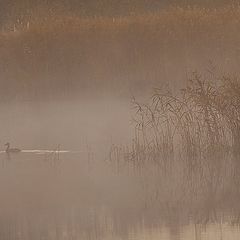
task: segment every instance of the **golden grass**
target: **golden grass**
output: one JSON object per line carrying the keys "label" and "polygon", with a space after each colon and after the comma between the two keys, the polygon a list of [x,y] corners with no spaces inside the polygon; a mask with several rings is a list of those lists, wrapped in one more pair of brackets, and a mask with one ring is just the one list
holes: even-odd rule
{"label": "golden grass", "polygon": [[[158,81],[167,82],[179,82],[179,86],[186,75],[186,69],[197,69],[208,65],[208,61],[211,60],[228,72],[238,71],[240,34],[238,30],[240,26],[240,8],[236,6],[226,6],[218,9],[207,9],[198,7],[186,8],[170,8],[154,13],[112,18],[108,17],[84,18],[63,14],[53,14],[49,16],[41,17],[32,16],[28,21],[8,24],[0,33],[0,41],[1,45],[0,52],[1,60],[0,65],[4,90],[3,95],[9,90],[11,96],[23,95],[27,97],[31,91],[29,98],[34,98],[36,94],[53,96],[59,94],[63,88],[68,92],[75,91],[77,95],[82,89],[92,91],[95,87],[104,88],[104,92],[111,90],[125,92],[136,87],[138,91],[144,91],[146,85],[155,86]],[[12,89],[13,84],[16,88]]]}
{"label": "golden grass", "polygon": [[[230,6],[220,7],[216,9],[212,9],[197,7],[171,7],[154,13],[138,14],[133,14],[122,17],[84,17],[72,16],[64,13],[58,14],[53,14],[43,17],[37,16],[33,16],[29,19],[21,22],[11,23],[6,26],[6,32],[13,30],[13,25],[15,25],[16,30],[23,31],[51,31],[55,30],[66,31],[66,32],[71,31],[91,30],[93,28],[104,30],[112,30],[116,31],[122,28],[128,28],[132,26],[143,28],[146,26],[153,27],[157,27],[158,30],[162,29],[167,31],[176,30],[181,31],[183,27],[189,28],[206,27],[216,29],[226,26],[239,24],[240,18],[240,7],[235,5],[228,5]],[[188,31],[192,29],[184,29]]]}

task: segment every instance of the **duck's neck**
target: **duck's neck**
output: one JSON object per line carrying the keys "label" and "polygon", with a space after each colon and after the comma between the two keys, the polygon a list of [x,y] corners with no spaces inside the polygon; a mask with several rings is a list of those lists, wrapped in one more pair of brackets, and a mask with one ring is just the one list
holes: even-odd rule
{"label": "duck's neck", "polygon": [[10,143],[9,145],[8,143],[6,151],[8,151],[10,147]]}

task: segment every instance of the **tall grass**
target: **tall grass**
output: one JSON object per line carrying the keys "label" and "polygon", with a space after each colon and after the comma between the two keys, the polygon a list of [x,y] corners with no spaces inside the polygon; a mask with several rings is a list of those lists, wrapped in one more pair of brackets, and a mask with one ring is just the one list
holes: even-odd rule
{"label": "tall grass", "polygon": [[240,147],[239,142],[240,114],[240,82],[238,78],[224,76],[219,78],[212,74],[201,74],[194,72],[188,80],[186,86],[177,92],[171,91],[168,87],[156,88],[148,103],[140,103],[133,97],[134,115],[134,133],[132,145],[127,148],[114,146],[110,152],[112,166],[120,173],[126,173],[139,179],[142,189],[142,197],[147,209],[160,208],[163,203],[172,204],[178,208],[184,209],[183,212],[191,215],[200,214],[199,209],[206,208],[210,215],[204,216],[195,216],[200,221],[215,222],[217,218],[214,214],[215,210],[219,211],[232,204],[239,198],[240,169],[239,165]]}
{"label": "tall grass", "polygon": [[221,165],[221,162],[229,158],[238,160],[240,152],[240,83],[238,78],[222,77],[218,79],[211,75],[203,76],[195,72],[188,81],[188,85],[175,94],[167,88],[156,89],[149,103],[140,104],[134,97],[133,104],[137,114],[134,115],[135,129],[135,133],[131,150],[127,153],[128,157],[127,160],[137,165],[144,165],[153,163],[162,166],[166,164],[170,164],[175,161],[183,161],[184,165],[192,170],[197,169],[202,169],[206,164]]}

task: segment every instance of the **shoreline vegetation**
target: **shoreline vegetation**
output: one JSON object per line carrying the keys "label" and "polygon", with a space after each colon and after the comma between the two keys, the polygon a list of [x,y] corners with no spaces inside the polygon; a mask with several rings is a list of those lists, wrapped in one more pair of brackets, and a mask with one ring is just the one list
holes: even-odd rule
{"label": "shoreline vegetation", "polygon": [[217,158],[219,162],[227,156],[232,156],[237,162],[240,155],[240,82],[238,78],[228,76],[216,77],[213,72],[204,75],[194,71],[188,80],[186,86],[177,92],[170,90],[169,86],[160,88],[156,88],[148,103],[140,103],[133,96],[132,103],[136,112],[133,118],[133,122],[135,125],[133,143],[129,151],[130,161],[136,161],[141,165],[148,161],[159,164],[163,161],[171,161],[183,159],[188,163],[191,168],[197,168],[201,161],[207,161],[212,158]]}
{"label": "shoreline vegetation", "polygon": [[239,67],[240,53],[238,44],[240,40],[240,34],[238,30],[240,25],[240,7],[235,5],[227,5],[216,9],[199,7],[171,7],[155,13],[135,14],[123,17],[100,17],[82,18],[78,16],[69,16],[63,12],[50,14],[46,16],[35,13],[28,19],[19,19],[14,22],[9,22],[4,25],[0,34],[0,57],[1,87],[0,92],[1,100],[13,99],[18,100],[52,99],[77,97],[82,94],[86,93],[92,96],[96,93],[97,88],[100,95],[108,95],[126,98],[130,91],[140,95],[146,94],[146,88],[157,86],[162,83],[167,82],[178,89],[185,81],[187,72],[196,69],[205,70],[211,61],[221,72],[239,73]]}
{"label": "shoreline vegetation", "polygon": [[114,171],[120,175],[124,174],[141,178],[146,204],[151,210],[151,206],[157,207],[166,202],[173,204],[178,209],[183,208],[190,217],[205,208],[209,213],[203,221],[210,222],[218,222],[216,212],[222,212],[232,213],[240,196],[239,188],[240,178],[240,85],[239,79],[225,76],[219,78],[212,74],[202,75],[195,71],[188,80],[186,86],[177,92],[172,92],[168,87],[156,88],[148,103],[140,103],[133,97],[133,104],[134,114],[133,121],[135,133],[131,145],[126,147],[113,145],[109,153],[109,160]]}

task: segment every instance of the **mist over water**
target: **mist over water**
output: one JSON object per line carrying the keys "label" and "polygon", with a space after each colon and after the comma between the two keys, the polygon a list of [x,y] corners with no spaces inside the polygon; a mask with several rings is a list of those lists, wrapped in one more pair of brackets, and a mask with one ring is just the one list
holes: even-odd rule
{"label": "mist over water", "polygon": [[131,118],[130,113],[131,109],[130,102],[126,101],[120,101],[117,99],[111,99],[87,100],[76,101],[72,100],[66,101],[23,102],[13,103],[5,103],[1,104],[1,109],[2,113],[1,118],[1,148],[4,148],[3,143],[8,142],[12,143],[23,149],[54,149],[59,143],[64,150],[81,150],[84,145],[89,144],[93,147],[100,148],[104,146],[108,148],[113,141],[121,144],[126,143],[130,140],[131,124]]}
{"label": "mist over water", "polygon": [[[240,106],[239,61],[239,26],[240,12],[238,6],[210,4],[210,9],[198,6],[161,8],[155,4],[146,9],[142,0],[136,7],[135,12],[122,10],[118,14],[111,10],[95,17],[91,14],[76,14],[68,8],[56,7],[51,11],[44,4],[31,10],[29,15],[6,16],[0,34],[0,239],[7,240],[96,240],[138,240],[145,239],[182,240],[239,239],[240,194],[239,189]],[[19,148],[21,152],[13,153],[14,148]],[[6,147],[5,143],[10,143],[10,150]]]}

